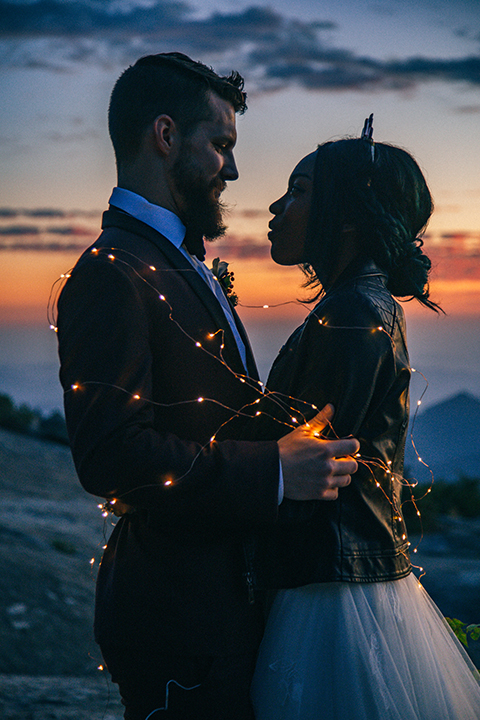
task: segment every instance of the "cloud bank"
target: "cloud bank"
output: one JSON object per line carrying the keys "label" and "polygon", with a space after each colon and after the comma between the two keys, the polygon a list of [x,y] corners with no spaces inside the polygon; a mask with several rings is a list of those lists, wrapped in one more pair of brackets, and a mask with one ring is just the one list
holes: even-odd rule
{"label": "cloud bank", "polygon": [[[57,253],[62,252],[74,252],[79,254],[95,241],[100,232],[101,211],[89,211],[63,210],[55,208],[38,208],[28,209],[9,207],[0,207],[0,251],[45,252]],[[461,267],[466,276],[474,275],[480,277],[480,233],[476,231],[460,231],[425,235],[429,256],[445,268],[442,272],[448,272],[451,261],[462,262]],[[264,233],[260,236],[227,232],[227,235],[209,246],[209,254],[217,253],[230,261],[239,260],[270,261],[270,245],[267,241]],[[238,214],[244,218],[269,217],[269,212],[245,209]],[[441,275],[437,267],[436,274]]]}
{"label": "cloud bank", "polygon": [[184,2],[164,0],[0,0],[0,65],[27,68],[40,67],[58,71],[92,64],[104,67],[124,67],[142,55],[162,51],[180,50],[195,57],[211,57],[217,69],[228,71],[234,65],[247,77],[250,88],[259,91],[272,91],[295,85],[314,91],[322,90],[383,89],[404,90],[429,81],[462,82],[472,86],[480,86],[480,55],[451,58],[408,57],[389,61],[359,55],[346,48],[333,47],[326,34],[330,37],[336,26],[327,20],[314,22],[288,18],[271,8],[253,6],[231,13],[214,12],[206,18],[195,18],[193,7]]}

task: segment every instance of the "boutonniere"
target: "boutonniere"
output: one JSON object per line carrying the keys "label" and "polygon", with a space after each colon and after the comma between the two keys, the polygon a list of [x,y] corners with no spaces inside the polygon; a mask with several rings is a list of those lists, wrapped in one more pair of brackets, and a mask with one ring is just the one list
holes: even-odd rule
{"label": "boutonniere", "polygon": [[227,298],[234,307],[238,304],[238,295],[233,291],[234,273],[228,270],[229,264],[217,257],[213,261],[211,270],[213,274],[217,279],[222,287],[227,297]]}

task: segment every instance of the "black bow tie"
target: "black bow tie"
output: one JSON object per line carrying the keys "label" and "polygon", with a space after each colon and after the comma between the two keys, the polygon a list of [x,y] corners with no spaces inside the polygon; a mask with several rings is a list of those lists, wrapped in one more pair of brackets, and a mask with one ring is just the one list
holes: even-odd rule
{"label": "black bow tie", "polygon": [[185,236],[183,243],[187,249],[190,254],[196,256],[199,260],[203,261],[205,258],[205,253],[206,253],[203,240],[203,235],[196,232],[189,231],[188,227]]}

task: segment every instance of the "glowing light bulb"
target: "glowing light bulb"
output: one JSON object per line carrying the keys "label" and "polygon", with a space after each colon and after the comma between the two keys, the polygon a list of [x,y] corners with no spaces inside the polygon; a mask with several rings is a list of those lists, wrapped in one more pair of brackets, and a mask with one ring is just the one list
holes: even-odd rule
{"label": "glowing light bulb", "polygon": [[422,401],[420,400],[417,401],[417,406],[420,406],[422,403]]}
{"label": "glowing light bulb", "polygon": [[138,400],[140,399],[140,395],[136,394],[133,397],[133,399]]}
{"label": "glowing light bulb", "polygon": [[101,665],[97,666],[97,668],[99,671],[103,671],[104,670],[104,666],[100,664]]}
{"label": "glowing light bulb", "polygon": [[95,562],[95,558],[91,558],[90,562],[89,560],[90,565],[93,565]]}
{"label": "glowing light bulb", "polygon": [[73,390],[77,390],[79,387],[79,385],[77,384],[73,384],[72,386],[71,384],[71,389]]}
{"label": "glowing light bulb", "polygon": [[169,479],[164,482],[164,486],[166,486],[167,487],[173,485],[172,480]]}
{"label": "glowing light bulb", "polygon": [[159,297],[160,300],[165,301],[165,296],[162,294],[160,294]]}
{"label": "glowing light bulb", "polygon": [[257,416],[261,415],[261,411],[258,411],[254,414]]}
{"label": "glowing light bulb", "polygon": [[152,265],[150,266],[149,266],[152,271],[156,271],[156,267]]}
{"label": "glowing light bulb", "polygon": [[263,309],[268,309],[269,307],[269,305],[263,305]]}
{"label": "glowing light bulb", "polygon": [[198,399],[197,397],[197,402],[199,402],[200,403],[204,401],[204,398],[203,397],[199,397]]}
{"label": "glowing light bulb", "polygon": [[92,248],[91,253],[97,253],[99,252],[98,248]]}
{"label": "glowing light bulb", "polygon": [[298,422],[297,418],[296,418],[292,416],[291,419],[292,422],[294,423],[298,423]]}
{"label": "glowing light bulb", "polygon": [[115,260],[115,256],[113,254],[109,254],[108,257],[111,260]]}
{"label": "glowing light bulb", "polygon": [[197,341],[195,344],[197,347],[202,347],[200,342]]}

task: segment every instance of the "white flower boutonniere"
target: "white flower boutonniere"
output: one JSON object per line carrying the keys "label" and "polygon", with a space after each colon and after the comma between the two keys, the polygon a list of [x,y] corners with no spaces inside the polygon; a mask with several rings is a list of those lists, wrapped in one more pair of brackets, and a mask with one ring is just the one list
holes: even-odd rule
{"label": "white flower boutonniere", "polygon": [[217,257],[213,261],[211,270],[213,274],[217,279],[222,287],[227,297],[227,298],[234,307],[238,304],[238,295],[233,291],[234,273],[228,270],[229,264]]}

